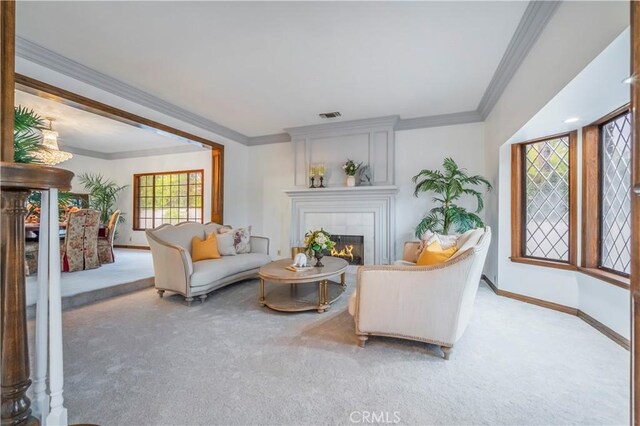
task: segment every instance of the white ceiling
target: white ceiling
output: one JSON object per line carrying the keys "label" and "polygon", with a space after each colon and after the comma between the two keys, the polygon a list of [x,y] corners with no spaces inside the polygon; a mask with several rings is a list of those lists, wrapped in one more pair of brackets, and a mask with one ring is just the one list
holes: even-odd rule
{"label": "white ceiling", "polygon": [[528,2],[477,2],[94,2],[17,2],[17,34],[44,47],[223,125],[250,136],[280,133],[284,128],[321,123],[318,113],[339,110],[347,120],[398,114],[403,118],[408,118],[475,110],[498,65],[526,7]]}
{"label": "white ceiling", "polygon": [[145,150],[167,150],[171,148],[181,148],[193,150],[195,145],[187,142],[183,139],[162,135],[148,129],[143,129],[82,110],[51,100],[20,91],[15,91],[15,104],[32,109],[43,118],[53,118],[53,129],[59,133],[58,141],[60,146],[66,148],[77,148],[81,150],[105,154],[128,153]]}

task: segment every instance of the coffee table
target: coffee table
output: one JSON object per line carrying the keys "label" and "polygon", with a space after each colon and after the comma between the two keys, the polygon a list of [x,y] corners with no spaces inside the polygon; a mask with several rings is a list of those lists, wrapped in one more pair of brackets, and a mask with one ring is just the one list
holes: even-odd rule
{"label": "coffee table", "polygon": [[[322,260],[324,266],[320,268],[313,267],[303,271],[295,272],[285,268],[293,263],[290,258],[272,262],[260,268],[259,273],[260,278],[259,297],[259,303],[274,310],[285,312],[296,312],[312,310],[316,310],[321,313],[329,309],[330,305],[342,295],[346,287],[345,275],[348,264],[346,260],[335,257],[325,256]],[[278,284],[266,293],[265,282]],[[340,275],[340,283],[335,282],[328,279]]]}

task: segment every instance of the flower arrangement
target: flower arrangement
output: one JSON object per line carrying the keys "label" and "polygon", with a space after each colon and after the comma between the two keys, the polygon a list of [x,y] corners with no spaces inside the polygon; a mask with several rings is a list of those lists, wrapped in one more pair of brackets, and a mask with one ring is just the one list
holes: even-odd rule
{"label": "flower arrangement", "polygon": [[342,167],[344,171],[347,176],[355,176],[358,170],[362,164],[362,162],[361,162],[357,164],[353,161],[354,160],[348,159],[346,163]]}
{"label": "flower arrangement", "polygon": [[322,229],[314,231],[308,231],[305,235],[304,245],[309,256],[315,256],[317,260],[316,267],[322,267],[321,259],[323,256],[323,251],[325,250],[329,251],[335,247],[335,242],[331,241],[329,233]]}

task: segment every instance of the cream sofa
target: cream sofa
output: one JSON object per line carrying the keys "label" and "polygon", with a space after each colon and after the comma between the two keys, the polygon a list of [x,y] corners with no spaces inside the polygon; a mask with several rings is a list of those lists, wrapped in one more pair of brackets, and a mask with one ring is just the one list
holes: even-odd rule
{"label": "cream sofa", "polygon": [[154,229],[146,230],[146,235],[152,253],[155,277],[155,286],[161,298],[166,290],[184,295],[186,304],[190,306],[195,297],[205,300],[209,292],[235,282],[257,277],[259,268],[272,261],[268,254],[269,246],[269,239],[262,237],[251,236],[251,253],[232,256],[223,256],[222,258],[192,262],[191,257],[191,242],[193,237],[205,238],[207,234],[216,231],[221,225],[213,223],[202,224],[195,222],[184,222],[174,226],[166,224]]}
{"label": "cream sofa", "polygon": [[445,359],[449,359],[451,349],[464,332],[470,320],[474,302],[491,238],[491,230],[487,228],[472,230],[462,235],[458,240],[459,251],[445,263],[431,266],[415,266],[416,254],[420,242],[410,242],[405,244],[403,260],[394,265],[379,266],[375,265],[359,267],[357,275],[357,289],[350,299],[349,312],[354,316],[356,333],[363,348],[369,336],[374,335],[395,337],[426,342],[441,346]]}

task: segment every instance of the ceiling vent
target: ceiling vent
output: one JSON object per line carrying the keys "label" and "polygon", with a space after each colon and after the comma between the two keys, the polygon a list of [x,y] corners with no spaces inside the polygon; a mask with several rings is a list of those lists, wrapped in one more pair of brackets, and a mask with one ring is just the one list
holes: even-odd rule
{"label": "ceiling vent", "polygon": [[331,112],[321,113],[319,115],[320,117],[325,119],[341,117],[341,113],[337,111],[333,112]]}

